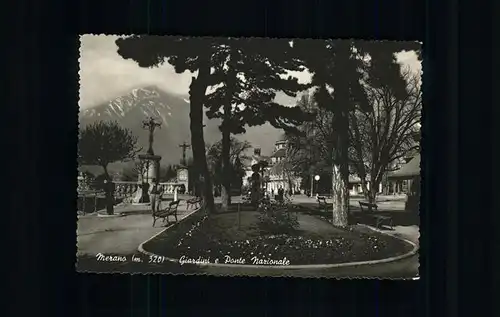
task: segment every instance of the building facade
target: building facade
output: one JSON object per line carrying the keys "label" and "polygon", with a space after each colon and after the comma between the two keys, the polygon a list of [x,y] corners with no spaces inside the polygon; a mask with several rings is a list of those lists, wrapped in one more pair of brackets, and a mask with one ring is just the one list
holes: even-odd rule
{"label": "building facade", "polygon": [[[410,195],[414,194],[414,182],[420,182],[420,164],[421,158],[419,153],[411,155],[405,158],[405,163],[400,166],[400,168],[392,172],[388,173],[387,177],[388,191],[389,194],[405,194]],[[419,183],[417,187],[421,186]]]}
{"label": "building facade", "polygon": [[275,143],[275,148],[273,152],[270,156],[265,156],[261,154],[261,149],[257,147],[253,149],[253,154],[249,163],[245,168],[246,174],[243,180],[243,187],[250,187],[250,180],[253,173],[252,166],[260,162],[265,162],[266,166],[263,170],[262,180],[263,178],[262,187],[270,194],[277,194],[278,189],[281,187],[287,192],[291,191],[294,193],[300,193],[301,178],[294,176],[291,172],[287,170],[285,164],[287,148],[287,141],[281,140]]}
{"label": "building facade", "polygon": [[[361,183],[361,178],[356,175],[350,175],[349,178],[349,191],[351,196],[362,195],[363,193],[363,189]],[[371,182],[369,181],[369,177],[367,177],[366,184],[368,190],[370,190],[371,186]],[[382,192],[383,188],[382,184],[379,184],[379,187],[377,192],[380,193]]]}
{"label": "building facade", "polygon": [[[275,148],[270,156],[262,156],[261,149],[257,147],[253,149],[253,154],[245,169],[245,176],[243,180],[243,186],[249,189],[251,177],[253,173],[252,166],[260,162],[265,162],[267,166],[263,169],[262,182],[262,187],[270,194],[276,194],[280,187],[287,191],[291,191],[294,193],[303,193],[309,191],[314,185],[310,188],[301,188],[302,178],[294,175],[286,169],[287,141],[282,140],[275,142]],[[378,187],[377,193],[396,194],[409,194],[416,177],[420,175],[420,154],[412,154],[405,159],[396,171],[387,173],[386,177]],[[356,175],[349,175],[349,191],[351,196],[363,195],[363,189],[361,185],[361,179]],[[372,187],[368,176],[366,182],[368,190]]]}

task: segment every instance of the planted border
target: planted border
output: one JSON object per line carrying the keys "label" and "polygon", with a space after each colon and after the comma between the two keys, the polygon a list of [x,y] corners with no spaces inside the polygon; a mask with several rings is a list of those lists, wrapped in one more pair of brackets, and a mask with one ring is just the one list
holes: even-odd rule
{"label": "planted border", "polygon": [[[222,242],[212,239],[209,232],[204,232],[201,236],[199,230],[208,220],[202,212],[187,218],[183,225],[165,231],[144,244],[142,249],[149,254],[154,254],[169,261],[186,264],[196,264],[200,266],[209,266],[263,268],[287,268],[291,269],[308,268],[327,268],[353,266],[382,263],[400,260],[413,255],[418,251],[418,246],[408,240],[371,230],[370,233],[359,233],[357,227],[353,230],[355,235],[365,236],[368,247],[377,247],[377,240],[397,242],[402,248],[399,253],[394,253],[378,258],[372,259],[370,255],[358,256],[351,260],[340,257],[334,257],[326,261],[318,263],[307,263],[296,261],[292,253],[305,255],[306,259],[314,259],[316,254],[324,249],[349,251],[349,242],[344,239],[314,240],[298,236],[294,237],[283,235],[268,235],[249,240],[224,241]],[[198,235],[200,248],[192,241],[193,234]],[[250,252],[245,254],[237,251],[243,249]],[[255,257],[261,261],[251,260]],[[221,217],[225,215],[215,215]],[[337,253],[342,255],[342,251]]]}

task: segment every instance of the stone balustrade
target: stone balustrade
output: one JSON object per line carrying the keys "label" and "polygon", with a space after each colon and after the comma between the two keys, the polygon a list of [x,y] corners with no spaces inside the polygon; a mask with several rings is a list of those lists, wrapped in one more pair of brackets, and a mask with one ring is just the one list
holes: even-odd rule
{"label": "stone balustrade", "polygon": [[[137,182],[115,181],[115,197],[129,197],[133,195],[137,190],[139,188],[139,184]],[[159,184],[159,189],[164,191],[164,193],[169,194],[174,194],[176,188],[182,184],[176,183],[163,182]]]}
{"label": "stone balustrade", "polygon": [[178,183],[174,183],[162,182],[164,183],[159,183],[160,190],[161,190],[165,191],[163,192],[169,194],[174,194],[176,188],[177,188],[183,184]]}
{"label": "stone balustrade", "polygon": [[115,187],[115,197],[130,197],[136,192],[140,185],[136,182],[118,181],[114,181]]}
{"label": "stone balustrade", "polygon": [[79,176],[77,180],[77,188],[78,192],[89,191],[90,189],[90,183],[88,180],[81,176]]}
{"label": "stone balustrade", "polygon": [[[131,197],[138,190],[139,186],[139,182],[121,181],[114,181],[115,187],[115,197]],[[167,194],[174,194],[175,188],[180,186],[182,184],[178,183],[166,182],[160,182],[159,185],[160,190]],[[83,179],[79,178],[78,181],[78,192],[85,192],[90,191],[88,185]]]}

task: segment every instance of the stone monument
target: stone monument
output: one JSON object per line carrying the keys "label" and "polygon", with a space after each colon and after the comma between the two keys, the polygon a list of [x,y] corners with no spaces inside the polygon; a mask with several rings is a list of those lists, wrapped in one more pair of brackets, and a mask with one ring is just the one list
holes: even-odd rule
{"label": "stone monument", "polygon": [[178,146],[183,149],[182,150],[182,158],[181,163],[178,169],[177,170],[177,182],[182,185],[184,185],[184,188],[186,192],[188,191],[189,187],[188,188],[189,182],[189,174],[187,166],[186,154],[186,150],[191,147],[190,145],[185,142],[184,142]]}
{"label": "stone monument", "polygon": [[149,188],[153,185],[153,181],[159,182],[160,162],[161,156],[154,154],[153,146],[154,136],[154,130],[161,127],[161,123],[156,121],[154,118],[150,117],[143,121],[143,128],[149,131],[149,146],[147,152],[144,154],[140,154],[138,157],[144,167],[139,178],[139,188],[134,196],[133,203],[137,204],[144,203],[149,203]]}

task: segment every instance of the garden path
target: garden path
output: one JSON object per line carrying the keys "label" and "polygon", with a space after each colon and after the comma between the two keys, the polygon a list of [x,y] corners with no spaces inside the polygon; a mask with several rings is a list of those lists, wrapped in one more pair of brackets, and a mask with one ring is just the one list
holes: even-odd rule
{"label": "garden path", "polygon": [[[136,253],[138,246],[146,240],[165,229],[160,220],[156,223],[155,227],[152,227],[153,220],[149,211],[150,206],[143,206],[124,205],[115,207],[115,214],[124,213],[126,216],[118,217],[99,217],[95,214],[80,217],[78,221],[77,236],[77,255],[90,255],[94,256],[98,253],[105,253],[117,255],[130,255]],[[181,201],[178,210],[178,219],[180,220],[190,215],[194,210],[187,210],[185,201]],[[175,221],[171,215],[170,220]]]}

